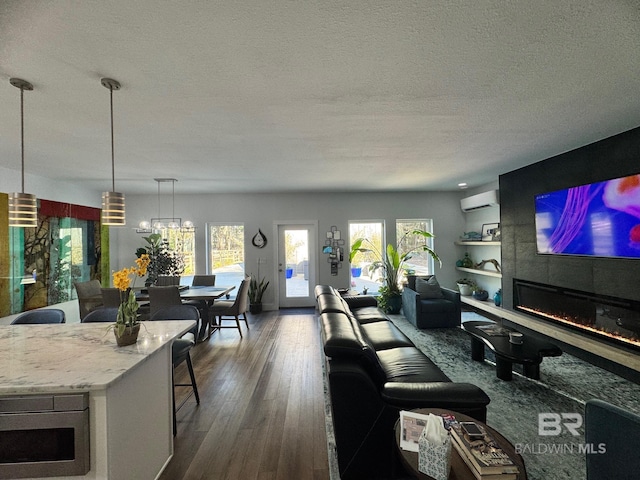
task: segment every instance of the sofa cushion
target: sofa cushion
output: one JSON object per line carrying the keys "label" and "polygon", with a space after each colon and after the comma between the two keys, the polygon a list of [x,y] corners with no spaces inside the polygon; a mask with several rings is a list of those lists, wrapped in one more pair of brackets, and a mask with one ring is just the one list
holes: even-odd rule
{"label": "sofa cushion", "polygon": [[431,299],[421,300],[420,303],[421,312],[426,313],[430,313],[451,312],[455,311],[455,304],[452,302],[443,298],[441,299]]}
{"label": "sofa cushion", "polygon": [[377,307],[365,307],[350,311],[354,318],[361,324],[365,324],[375,322],[384,321],[388,321],[388,317]]}
{"label": "sofa cushion", "polygon": [[416,278],[415,285],[415,291],[420,295],[421,299],[443,298],[440,285],[434,275],[427,279],[421,278]]}
{"label": "sofa cushion", "polygon": [[388,382],[450,382],[451,380],[427,357],[415,347],[399,347],[385,350],[377,351],[378,360],[386,376]]}
{"label": "sofa cushion", "polygon": [[365,307],[377,307],[377,301],[375,297],[371,295],[346,295],[342,297],[351,310],[359,309]]}
{"label": "sofa cushion", "polygon": [[369,344],[373,349],[377,351],[391,348],[409,346],[413,346],[413,344],[398,328],[389,321],[380,321],[361,325],[361,329]]}
{"label": "sofa cushion", "polygon": [[346,356],[353,357],[360,357],[362,354],[362,350],[366,345],[361,333],[359,330],[355,330],[352,323],[345,313],[325,313],[320,316],[322,326],[321,331],[325,354],[329,357],[342,357]]}
{"label": "sofa cushion", "polygon": [[338,296],[330,294],[320,294],[317,298],[318,309],[320,313],[345,313],[349,311],[349,310],[342,298]]}

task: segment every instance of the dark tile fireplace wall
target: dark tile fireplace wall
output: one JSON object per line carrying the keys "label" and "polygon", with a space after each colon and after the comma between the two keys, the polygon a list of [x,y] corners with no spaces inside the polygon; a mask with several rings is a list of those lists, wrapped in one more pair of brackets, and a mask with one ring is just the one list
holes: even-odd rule
{"label": "dark tile fireplace wall", "polygon": [[520,279],[633,300],[640,300],[640,260],[541,255],[536,254],[536,235],[534,221],[534,195],[541,193],[633,174],[640,173],[640,127],[499,176],[499,184],[501,211],[502,249],[502,273],[503,303],[505,308],[513,310],[513,277]]}

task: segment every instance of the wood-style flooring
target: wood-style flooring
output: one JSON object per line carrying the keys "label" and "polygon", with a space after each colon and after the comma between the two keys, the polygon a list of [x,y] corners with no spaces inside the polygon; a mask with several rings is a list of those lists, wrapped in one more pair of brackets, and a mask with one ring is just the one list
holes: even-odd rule
{"label": "wood-style flooring", "polygon": [[[164,480],[196,479],[327,480],[329,475],[325,429],[324,401],[319,333],[316,316],[313,308],[248,315],[250,327],[249,332],[242,321],[243,339],[234,328],[213,333],[209,340],[196,345],[192,350],[192,357],[201,403],[197,405],[192,395],[180,409],[177,415],[177,434],[174,441],[174,456],[159,479]],[[182,365],[176,369],[176,383],[188,383],[186,366]],[[190,387],[177,387],[177,404],[190,391]]]}

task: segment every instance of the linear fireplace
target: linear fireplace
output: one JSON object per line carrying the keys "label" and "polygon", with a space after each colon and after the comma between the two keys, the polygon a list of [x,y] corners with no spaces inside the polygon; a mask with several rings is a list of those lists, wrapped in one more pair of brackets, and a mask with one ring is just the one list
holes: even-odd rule
{"label": "linear fireplace", "polygon": [[640,302],[615,297],[599,295],[587,292],[543,284],[514,278],[514,309],[523,312],[534,315],[547,321],[566,326],[597,337],[602,340],[640,350]]}

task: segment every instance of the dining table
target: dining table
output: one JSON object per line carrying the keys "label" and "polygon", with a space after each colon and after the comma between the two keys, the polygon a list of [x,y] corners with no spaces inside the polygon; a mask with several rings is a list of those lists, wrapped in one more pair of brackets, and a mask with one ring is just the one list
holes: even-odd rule
{"label": "dining table", "polygon": [[[182,301],[197,300],[204,300],[203,313],[200,324],[197,340],[202,341],[205,337],[206,328],[209,323],[209,308],[213,305],[214,301],[223,297],[227,297],[236,287],[235,285],[229,286],[192,286],[178,285],[180,296]],[[145,288],[136,293],[136,300],[139,302],[149,301],[149,297],[148,290]]]}

